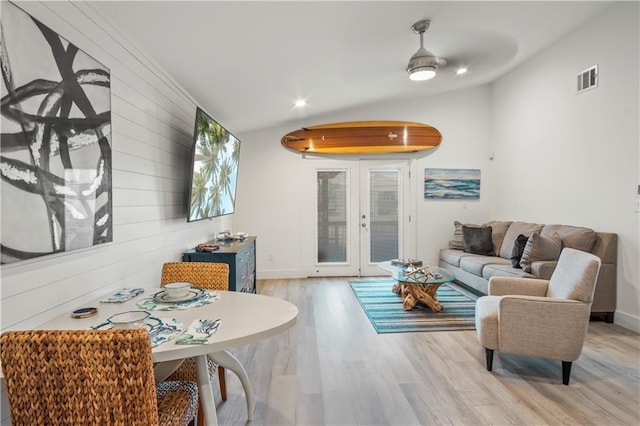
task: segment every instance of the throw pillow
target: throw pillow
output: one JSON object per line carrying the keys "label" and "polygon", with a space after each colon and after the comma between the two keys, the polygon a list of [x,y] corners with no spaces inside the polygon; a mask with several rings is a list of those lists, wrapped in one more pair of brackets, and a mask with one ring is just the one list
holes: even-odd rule
{"label": "throw pillow", "polygon": [[511,260],[513,268],[521,268],[520,263],[525,247],[529,238],[526,235],[520,234],[516,239],[513,246],[511,256]]}
{"label": "throw pillow", "polygon": [[463,224],[458,221],[454,221],[454,231],[453,236],[449,243],[449,249],[456,249],[463,250],[463,237],[462,228]]}
{"label": "throw pillow", "polygon": [[483,225],[492,227],[492,233],[493,245],[496,255],[499,255],[504,238],[507,231],[512,222],[510,221],[491,221],[483,224]]}
{"label": "throw pillow", "polygon": [[476,254],[492,256],[495,254],[493,247],[492,236],[492,226],[484,226],[466,225],[466,224],[462,226],[463,240],[463,250],[466,252]]}
{"label": "throw pillow", "polygon": [[531,272],[531,264],[536,261],[554,260],[558,260],[562,247],[562,240],[556,232],[550,236],[545,236],[538,233],[535,233],[528,238],[520,263],[520,265],[525,272]]}
{"label": "throw pillow", "polygon": [[525,235],[530,236],[534,233],[540,233],[545,225],[539,224],[515,221],[511,223],[505,234],[499,253],[499,256],[505,259],[510,259],[512,247],[518,235],[522,234]]}

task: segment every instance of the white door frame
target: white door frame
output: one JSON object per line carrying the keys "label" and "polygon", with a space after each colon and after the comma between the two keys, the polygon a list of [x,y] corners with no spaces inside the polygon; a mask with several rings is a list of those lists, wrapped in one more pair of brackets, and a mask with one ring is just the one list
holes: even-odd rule
{"label": "white door frame", "polygon": [[[362,266],[361,257],[361,223],[360,219],[361,187],[361,170],[368,169],[370,165],[404,165],[404,173],[402,173],[403,202],[401,231],[399,248],[401,257],[416,257],[416,251],[416,195],[417,191],[414,176],[418,176],[414,173],[415,161],[406,159],[368,160],[337,160],[332,158],[306,159],[305,173],[306,179],[313,191],[312,201],[305,210],[305,216],[309,218],[309,226],[305,227],[301,240],[302,263],[306,276],[339,276],[386,275],[374,265]],[[318,264],[317,259],[317,184],[316,179],[318,170],[346,170],[348,174],[347,241],[347,262],[327,263]]]}
{"label": "white door frame", "polygon": [[374,171],[391,171],[398,172],[399,184],[398,211],[399,216],[398,249],[397,257],[407,257],[405,241],[409,233],[408,228],[410,223],[409,216],[410,207],[409,203],[411,182],[410,177],[410,165],[408,160],[395,161],[391,160],[362,160],[360,164],[360,209],[359,213],[360,227],[360,276],[371,276],[382,275],[376,263],[370,263],[371,247],[370,234],[370,185],[369,172]]}
{"label": "white door frame", "polygon": [[[313,191],[312,203],[308,206],[306,216],[310,218],[309,225],[306,229],[307,237],[303,239],[303,253],[308,253],[303,260],[307,276],[359,276],[359,249],[357,225],[358,211],[358,162],[328,159],[314,159],[309,161],[307,182],[312,186],[311,191]],[[317,260],[318,247],[317,230],[318,219],[317,214],[318,197],[317,192],[317,171],[346,171],[347,175],[347,250],[345,262],[320,263]]]}

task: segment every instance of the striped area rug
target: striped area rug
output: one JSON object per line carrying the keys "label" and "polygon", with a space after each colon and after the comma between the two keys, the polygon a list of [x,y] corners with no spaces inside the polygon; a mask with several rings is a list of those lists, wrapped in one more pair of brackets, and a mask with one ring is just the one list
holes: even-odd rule
{"label": "striped area rug", "polygon": [[437,313],[419,304],[410,311],[402,310],[402,298],[390,290],[396,281],[389,279],[378,279],[362,281],[348,281],[363,309],[377,333],[415,332],[464,330],[475,329],[475,300],[446,284],[441,285],[437,292],[438,299],[443,306],[443,311]]}

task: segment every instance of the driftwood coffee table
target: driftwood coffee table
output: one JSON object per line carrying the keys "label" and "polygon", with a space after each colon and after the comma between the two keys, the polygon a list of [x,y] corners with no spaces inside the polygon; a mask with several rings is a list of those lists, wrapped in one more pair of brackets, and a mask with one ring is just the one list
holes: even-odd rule
{"label": "driftwood coffee table", "polygon": [[[425,305],[435,312],[442,312],[442,306],[438,301],[436,293],[441,284],[454,281],[455,277],[451,272],[445,269],[431,266],[430,269],[431,274],[415,273],[411,274],[411,269],[404,266],[393,264],[389,260],[378,264],[380,268],[390,273],[394,279],[399,282],[392,286],[392,291],[402,297],[403,301],[403,310],[407,311],[412,309],[419,302]],[[415,269],[420,267],[412,267]]]}

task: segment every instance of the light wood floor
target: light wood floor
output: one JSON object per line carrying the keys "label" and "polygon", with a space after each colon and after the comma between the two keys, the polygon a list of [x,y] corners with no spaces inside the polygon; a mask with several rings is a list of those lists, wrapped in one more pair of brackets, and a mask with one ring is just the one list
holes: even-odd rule
{"label": "light wood floor", "polygon": [[[587,340],[581,358],[574,363],[570,386],[562,386],[560,362],[496,353],[493,372],[486,372],[483,350],[477,341],[475,331],[376,334],[344,278],[293,280],[260,280],[257,292],[289,300],[300,309],[297,325],[285,334],[233,351],[246,367],[256,399],[254,420],[247,424],[256,425],[528,425],[556,424],[569,425],[640,425],[640,335],[615,325],[591,321]],[[247,425],[244,393],[237,378],[227,372],[228,400],[217,407],[219,425]]]}

